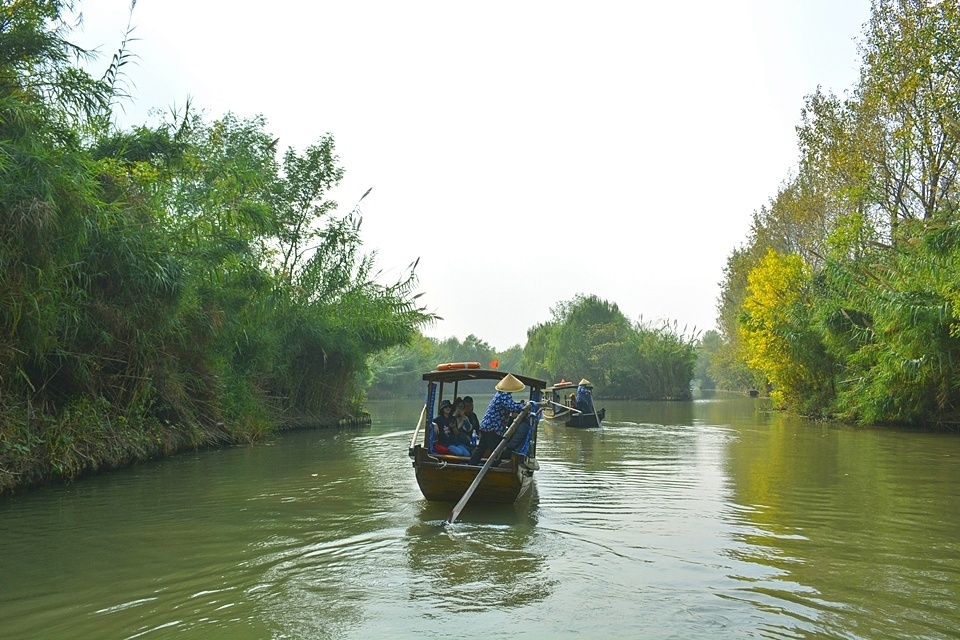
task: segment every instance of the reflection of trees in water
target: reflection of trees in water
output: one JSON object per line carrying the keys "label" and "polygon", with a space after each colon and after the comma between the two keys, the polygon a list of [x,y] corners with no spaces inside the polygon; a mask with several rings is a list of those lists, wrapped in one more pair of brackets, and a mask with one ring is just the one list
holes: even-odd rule
{"label": "reflection of trees in water", "polygon": [[[578,429],[565,426],[561,424],[547,424],[541,423],[538,433],[538,452],[543,455],[582,465],[586,470],[601,470],[606,464],[608,460],[604,447],[603,440],[605,435],[603,429]],[[549,472],[548,465],[541,469],[545,472]]]}
{"label": "reflection of trees in water", "polygon": [[549,473],[549,458],[572,464],[586,471],[606,471],[625,462],[631,463],[644,460],[677,461],[686,461],[692,464],[696,457],[698,432],[694,427],[687,425],[666,426],[662,424],[623,422],[607,419],[602,429],[578,429],[555,424],[541,425],[538,435],[538,453],[544,473]]}
{"label": "reflection of trees in water", "polygon": [[697,432],[694,428],[694,403],[687,401],[638,401],[613,400],[603,402],[607,412],[602,429],[582,429],[567,427],[558,421],[542,423],[538,437],[538,452],[542,458],[556,458],[579,466],[588,471],[606,471],[611,464],[648,459],[685,460],[695,456]]}
{"label": "reflection of trees in water", "polygon": [[704,424],[737,426],[742,424],[751,425],[768,421],[770,416],[770,402],[768,398],[751,398],[744,394],[729,392],[714,392],[700,391],[691,405],[694,411],[694,417],[697,422]]}
{"label": "reflection of trees in water", "polygon": [[609,401],[605,403],[607,410],[607,421],[612,421],[642,425],[685,426],[706,425],[733,425],[741,423],[753,423],[769,414],[769,398],[751,398],[742,393],[709,391],[696,391],[692,401]]}
{"label": "reflection of trees in water", "polygon": [[956,603],[960,598],[960,585],[957,581],[957,555],[944,554],[944,549],[954,547],[960,519],[956,506],[955,482],[958,466],[950,452],[956,449],[955,440],[821,423],[777,413],[738,430],[738,438],[730,442],[726,464],[732,499],[742,507],[732,514],[742,523],[733,557],[769,570],[762,579],[752,578],[749,587],[766,601],[772,596],[791,603],[832,637],[847,635],[854,629],[858,637],[953,637],[956,622]]}
{"label": "reflection of trees in water", "polygon": [[295,431],[285,434],[276,446],[250,448],[257,457],[244,466],[241,478],[255,477],[260,484],[255,497],[247,501],[242,513],[264,531],[253,541],[244,562],[255,576],[245,597],[255,606],[255,618],[269,625],[275,631],[262,637],[331,638],[357,637],[354,631],[379,612],[369,601],[376,599],[377,582],[385,575],[396,578],[391,565],[402,563],[402,557],[391,557],[390,549],[411,514],[402,510],[417,494],[413,471],[404,455],[409,438],[406,434],[384,438],[371,427]]}
{"label": "reflection of trees in water", "polygon": [[694,405],[691,401],[624,401],[612,400],[610,401],[595,401],[598,408],[602,406],[607,409],[605,422],[610,421],[640,424],[669,425],[693,425]]}
{"label": "reflection of trees in water", "polygon": [[514,505],[468,504],[456,524],[447,527],[441,526],[453,505],[438,503],[424,503],[419,523],[407,528],[406,537],[408,560],[411,571],[420,576],[419,587],[410,597],[442,612],[452,613],[516,607],[544,601],[553,591],[555,583],[546,576],[545,555],[530,550],[544,547],[536,526],[536,485],[529,491],[534,495],[525,495]]}

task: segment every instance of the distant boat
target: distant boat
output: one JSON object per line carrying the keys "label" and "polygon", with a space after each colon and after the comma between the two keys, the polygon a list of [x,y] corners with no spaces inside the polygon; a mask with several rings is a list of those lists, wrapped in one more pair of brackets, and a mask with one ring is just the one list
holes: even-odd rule
{"label": "distant boat", "polygon": [[[506,371],[480,368],[478,363],[449,363],[421,376],[426,383],[426,400],[416,426],[408,453],[412,461],[418,486],[426,500],[456,502],[462,498],[481,470],[482,465],[469,465],[469,458],[438,453],[432,448],[433,432],[431,425],[441,401],[445,399],[452,401],[464,392],[458,388],[461,382],[476,380],[500,381],[507,375]],[[472,494],[471,501],[494,503],[512,503],[527,491],[534,472],[540,468],[536,458],[536,442],[539,414],[532,412],[526,418],[530,427],[526,442],[511,456],[502,460],[499,466],[489,468]],[[512,374],[526,386],[525,392],[514,392],[514,400],[540,402],[547,382],[526,376]],[[422,438],[417,439],[422,430]]]}
{"label": "distant boat", "polygon": [[[563,420],[566,426],[577,428],[594,428],[602,426],[602,421],[605,417],[605,408],[597,412],[585,412],[575,407],[575,396],[579,383],[562,380],[544,390],[543,417],[554,421]],[[592,385],[586,384],[587,389],[593,389]]]}

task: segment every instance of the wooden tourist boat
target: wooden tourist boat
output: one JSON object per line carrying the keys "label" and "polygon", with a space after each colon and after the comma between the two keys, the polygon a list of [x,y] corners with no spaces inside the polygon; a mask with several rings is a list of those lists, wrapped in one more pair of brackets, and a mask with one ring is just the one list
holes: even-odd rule
{"label": "wooden tourist boat", "polygon": [[[469,366],[453,367],[438,365],[437,369],[423,374],[423,379],[426,383],[426,399],[415,429],[408,452],[415,470],[416,479],[422,494],[427,500],[455,502],[462,499],[480,474],[480,481],[470,494],[470,500],[478,502],[499,503],[513,503],[529,488],[533,474],[539,467],[536,458],[536,439],[539,414],[522,412],[522,418],[529,421],[529,435],[524,446],[508,458],[504,457],[499,466],[485,465],[486,458],[478,465],[471,465],[466,457],[436,453],[432,447],[433,434],[432,423],[442,399],[451,400],[466,395],[485,395],[493,392],[495,385],[506,376],[507,372],[476,367],[470,362]],[[545,381],[517,374],[513,374],[526,388],[513,394],[515,400],[541,402]]]}
{"label": "wooden tourist boat", "polygon": [[[583,412],[575,407],[575,396],[579,383],[562,380],[557,383],[544,389],[543,418],[557,421],[562,420],[566,426],[577,428],[596,428],[602,426],[602,421],[605,417],[605,408],[598,411],[592,405],[592,396],[591,400],[591,407],[595,412]],[[592,384],[587,387],[592,389]]]}
{"label": "wooden tourist boat", "polygon": [[597,410],[593,402],[592,392],[593,386],[588,380],[584,378],[574,386],[578,389],[582,384],[586,390],[590,390],[587,396],[590,411],[584,411],[588,407],[573,408],[565,417],[565,423],[567,427],[582,428],[595,428],[602,427],[602,421],[605,416],[605,409]]}

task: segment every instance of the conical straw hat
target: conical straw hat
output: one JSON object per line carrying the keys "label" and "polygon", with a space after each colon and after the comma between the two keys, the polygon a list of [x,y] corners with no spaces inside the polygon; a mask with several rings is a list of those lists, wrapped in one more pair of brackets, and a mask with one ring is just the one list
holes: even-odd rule
{"label": "conical straw hat", "polygon": [[591,386],[591,383],[585,378],[583,378],[579,383],[579,385],[587,386]]}
{"label": "conical straw hat", "polygon": [[511,374],[507,374],[495,387],[496,391],[511,392],[522,391],[526,385]]}

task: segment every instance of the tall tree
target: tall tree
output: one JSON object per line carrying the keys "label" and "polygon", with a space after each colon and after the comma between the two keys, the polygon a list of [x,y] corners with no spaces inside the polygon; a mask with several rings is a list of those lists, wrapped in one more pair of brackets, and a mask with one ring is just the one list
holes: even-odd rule
{"label": "tall tree", "polygon": [[864,63],[856,95],[861,115],[877,134],[871,138],[877,143],[868,147],[868,161],[875,171],[876,182],[881,188],[877,205],[888,214],[891,236],[895,236],[898,223],[904,220],[955,219],[958,194],[957,152],[960,141],[960,13],[956,0],[874,0],[863,46]]}
{"label": "tall tree", "polygon": [[822,371],[831,369],[817,335],[810,328],[810,269],[797,254],[782,255],[770,249],[763,260],[749,273],[748,294],[743,306],[744,317],[741,323],[742,339],[748,364],[753,368],[764,372],[774,387],[771,395],[781,407],[788,406],[808,411],[814,411],[832,401],[832,376],[824,375]]}
{"label": "tall tree", "polygon": [[578,294],[572,301],[559,303],[552,311],[558,326],[549,360],[553,374],[573,378],[578,376],[587,378],[599,386],[613,383],[613,375],[624,346],[631,333],[630,323],[615,304],[591,295]]}

